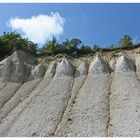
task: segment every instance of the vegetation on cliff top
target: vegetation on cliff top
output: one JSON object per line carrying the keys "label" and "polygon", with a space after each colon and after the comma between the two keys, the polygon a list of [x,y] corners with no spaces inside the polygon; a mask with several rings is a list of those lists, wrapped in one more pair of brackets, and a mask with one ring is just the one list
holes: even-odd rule
{"label": "vegetation on cliff top", "polygon": [[41,48],[38,48],[38,45],[30,41],[26,38],[23,38],[21,35],[14,32],[10,32],[6,33],[4,31],[4,34],[0,36],[0,57],[3,58],[9,55],[14,51],[20,49],[26,50],[30,52],[35,55],[48,55],[52,56],[60,54],[68,55],[74,57],[80,56],[82,55],[93,54],[97,52],[98,51],[110,51],[120,49],[131,49],[135,47],[137,45],[133,44],[132,38],[128,35],[123,36],[117,45],[112,44],[105,48],[102,48],[95,44],[91,47],[84,44],[80,39],[74,38],[70,40],[66,39],[64,42],[60,43],[58,43],[57,39],[54,37],[49,41],[44,44]]}

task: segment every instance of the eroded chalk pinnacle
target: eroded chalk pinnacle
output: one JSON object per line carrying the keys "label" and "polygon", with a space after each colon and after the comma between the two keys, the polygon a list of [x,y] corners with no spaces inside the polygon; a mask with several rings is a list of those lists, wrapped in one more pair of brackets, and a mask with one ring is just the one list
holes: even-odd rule
{"label": "eroded chalk pinnacle", "polygon": [[115,72],[125,72],[132,71],[136,71],[135,63],[131,60],[125,56],[124,55],[120,56],[117,60],[116,65]]}
{"label": "eroded chalk pinnacle", "polygon": [[46,69],[45,65],[41,63],[42,64],[38,64],[32,71],[30,77],[32,79],[36,79],[43,78],[45,74],[46,70]]}
{"label": "eroded chalk pinnacle", "polygon": [[108,65],[109,64],[105,64],[107,63],[99,56],[94,57],[96,58],[91,62],[89,69],[89,73],[95,74],[106,73],[110,73],[110,69]]}
{"label": "eroded chalk pinnacle", "polygon": [[45,74],[44,78],[48,77],[52,78],[54,76],[56,69],[56,64],[57,66],[56,62],[52,62],[52,64],[51,62],[46,73]]}
{"label": "eroded chalk pinnacle", "polygon": [[55,76],[67,76],[65,75],[69,76],[73,76],[75,71],[75,69],[73,65],[65,58],[57,65],[56,74]]}
{"label": "eroded chalk pinnacle", "polygon": [[81,63],[75,73],[75,77],[82,76],[82,75],[86,75],[88,72],[88,70],[89,64],[85,61]]}

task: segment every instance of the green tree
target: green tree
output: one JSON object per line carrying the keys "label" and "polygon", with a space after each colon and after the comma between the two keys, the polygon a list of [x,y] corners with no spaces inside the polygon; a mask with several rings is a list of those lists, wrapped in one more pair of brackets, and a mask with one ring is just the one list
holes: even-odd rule
{"label": "green tree", "polygon": [[70,40],[70,46],[73,47],[77,48],[79,45],[80,47],[80,45],[82,42],[80,39],[74,38]]}
{"label": "green tree", "polygon": [[92,48],[92,51],[95,52],[99,50],[99,46],[96,44],[94,44]]}
{"label": "green tree", "polygon": [[84,44],[83,43],[80,49],[80,53],[85,54],[91,53],[91,48],[88,46]]}
{"label": "green tree", "polygon": [[62,42],[62,44],[63,52],[71,55],[72,54],[77,54],[79,52],[79,48],[82,42],[80,39],[78,39],[74,38],[70,40],[66,39],[66,41]]}
{"label": "green tree", "polygon": [[124,35],[124,37],[120,40],[119,45],[120,48],[123,48],[128,47],[133,45],[133,43],[132,38],[128,35]]}
{"label": "green tree", "polygon": [[34,43],[30,41],[26,38],[22,38],[21,35],[14,32],[3,32],[5,33],[1,36],[0,37],[0,52],[3,56],[8,55],[10,55],[14,50],[21,49],[27,50],[35,54],[36,54],[37,50],[37,44]]}
{"label": "green tree", "polygon": [[107,48],[112,49],[116,47],[114,46],[116,45],[112,44],[107,47]]}
{"label": "green tree", "polygon": [[53,35],[53,38],[46,43],[45,44],[40,50],[39,50],[41,54],[45,54],[54,55],[57,51],[58,50],[57,46],[58,46],[57,40]]}

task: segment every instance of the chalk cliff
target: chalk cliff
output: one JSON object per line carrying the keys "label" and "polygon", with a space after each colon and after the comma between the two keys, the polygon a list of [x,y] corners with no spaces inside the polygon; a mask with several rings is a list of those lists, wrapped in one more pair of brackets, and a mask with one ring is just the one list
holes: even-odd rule
{"label": "chalk cliff", "polygon": [[47,137],[52,136],[97,136],[101,137],[102,136],[106,137],[111,136],[140,136],[140,59],[139,48],[120,52],[116,52],[115,56],[108,52],[98,54],[88,57],[84,57],[77,59],[73,59],[61,58],[50,61],[47,57],[37,58],[29,54],[19,50],[14,52],[13,54],[0,62],[0,136],[26,136],[30,137],[35,136]]}

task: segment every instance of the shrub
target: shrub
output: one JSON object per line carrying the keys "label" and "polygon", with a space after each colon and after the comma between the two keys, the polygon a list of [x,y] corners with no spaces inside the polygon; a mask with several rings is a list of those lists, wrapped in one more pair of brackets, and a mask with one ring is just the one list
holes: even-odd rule
{"label": "shrub", "polygon": [[37,44],[34,43],[30,41],[26,38],[22,38],[20,34],[17,34],[13,32],[9,32],[7,33],[3,32],[5,33],[1,36],[0,37],[0,56],[2,57],[6,57],[4,56],[9,55],[14,51],[20,49],[28,50],[29,51],[33,54],[36,54],[37,52]]}
{"label": "shrub", "polygon": [[120,48],[124,48],[128,47],[133,46],[133,42],[131,37],[128,35],[124,35],[124,37],[120,40],[119,45]]}

